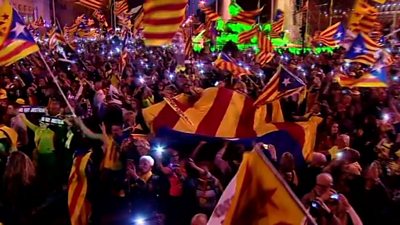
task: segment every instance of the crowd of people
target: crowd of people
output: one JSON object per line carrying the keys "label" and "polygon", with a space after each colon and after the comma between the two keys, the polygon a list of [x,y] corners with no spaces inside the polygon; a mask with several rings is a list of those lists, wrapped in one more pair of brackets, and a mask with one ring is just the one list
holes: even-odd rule
{"label": "crowd of people", "polygon": [[[6,224],[69,224],[68,199],[67,195],[71,168],[77,162],[73,159],[91,152],[86,171],[88,186],[86,195],[91,207],[90,224],[134,224],[201,225],[206,224],[222,192],[238,169],[243,153],[254,148],[264,148],[285,180],[319,224],[364,224],[368,225],[387,224],[400,224],[395,212],[400,208],[400,147],[397,135],[400,130],[398,123],[400,117],[399,90],[395,79],[390,80],[390,88],[342,88],[334,79],[335,74],[345,71],[357,77],[365,68],[360,64],[348,64],[343,61],[343,49],[338,49],[333,53],[295,55],[285,52],[262,68],[254,62],[253,50],[240,52],[230,42],[222,50],[254,71],[253,76],[233,77],[229,72],[216,69],[212,63],[218,55],[205,50],[195,54],[191,60],[184,61],[177,47],[146,47],[140,39],[131,38],[124,45],[123,38],[111,36],[103,39],[78,42],[75,52],[49,50],[43,43],[41,50],[57,80],[53,80],[37,53],[7,67],[0,68],[0,182],[0,222]],[[307,100],[300,101],[299,93],[280,100],[286,122],[307,121],[312,115],[324,118],[318,129],[314,153],[305,166],[297,168],[293,154],[268,145],[247,146],[235,141],[223,140],[212,142],[198,139],[196,145],[185,145],[183,140],[169,140],[163,152],[157,148],[156,138],[144,121],[141,110],[163,100],[181,93],[189,95],[209,87],[229,88],[255,99],[278,67],[282,63],[307,84]],[[123,44],[128,53],[125,64],[120,62]],[[73,111],[68,107],[55,83],[60,85]],[[391,77],[396,78],[396,61],[389,69]]]}

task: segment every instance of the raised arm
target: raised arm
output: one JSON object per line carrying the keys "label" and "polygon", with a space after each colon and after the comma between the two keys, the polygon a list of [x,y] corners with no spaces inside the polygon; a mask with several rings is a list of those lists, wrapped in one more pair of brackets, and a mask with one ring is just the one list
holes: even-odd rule
{"label": "raised arm", "polygon": [[40,127],[36,125],[31,122],[27,119],[25,114],[21,113],[20,115],[19,113],[19,116],[27,127],[33,131],[35,131]]}
{"label": "raised arm", "polygon": [[[77,117],[75,120],[76,123],[80,128],[85,135],[92,139],[99,140],[106,142],[106,139],[103,134],[101,134],[95,133],[88,128],[86,126],[81,119]],[[104,123],[101,125],[104,126]]]}
{"label": "raised arm", "polygon": [[225,154],[229,142],[225,142],[224,146],[220,149],[216,155],[215,159],[214,160],[214,164],[219,168],[221,172],[225,174],[226,173],[230,171],[231,169],[228,163],[223,159],[223,155]]}
{"label": "raised arm", "polygon": [[194,150],[191,155],[191,158],[194,158],[192,159],[196,158],[196,157],[198,153],[201,149],[206,143],[205,141],[201,141]]}

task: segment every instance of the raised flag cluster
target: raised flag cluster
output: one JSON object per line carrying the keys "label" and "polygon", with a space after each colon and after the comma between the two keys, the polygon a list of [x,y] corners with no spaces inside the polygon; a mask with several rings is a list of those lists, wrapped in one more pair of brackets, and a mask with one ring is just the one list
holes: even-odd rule
{"label": "raised flag cluster", "polygon": [[170,43],[175,34],[178,30],[185,17],[185,11],[187,3],[187,0],[153,0],[151,1],[145,1],[143,5],[144,12],[143,23],[144,28],[143,32],[144,36],[144,41],[147,46],[160,46],[165,45]]}
{"label": "raised flag cluster", "polygon": [[7,66],[35,52],[39,51],[39,47],[35,42],[33,38],[27,29],[22,19],[18,14],[16,10],[13,9],[8,0],[5,0],[0,8],[0,66]]}

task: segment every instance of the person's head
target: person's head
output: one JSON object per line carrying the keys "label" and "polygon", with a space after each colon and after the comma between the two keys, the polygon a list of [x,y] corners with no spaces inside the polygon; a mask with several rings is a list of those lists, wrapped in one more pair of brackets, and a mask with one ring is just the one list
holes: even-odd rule
{"label": "person's head", "polygon": [[151,156],[145,155],[146,156],[142,156],[139,161],[139,168],[142,173],[146,173],[151,171],[151,170],[154,165],[154,160]]}
{"label": "person's head", "polygon": [[286,172],[290,172],[294,170],[295,168],[295,162],[294,157],[290,152],[286,152],[284,153],[283,153],[281,158],[280,161],[280,169],[285,171]]}
{"label": "person's head", "polygon": [[134,125],[135,123],[136,113],[133,111],[127,111],[124,115],[124,121],[127,123],[131,125]]}
{"label": "person's head", "polygon": [[122,136],[123,132],[122,126],[119,124],[113,124],[111,127],[111,135],[115,138]]}
{"label": "person's head", "polygon": [[331,127],[331,135],[337,135],[339,131],[339,124],[337,123],[333,123]]}
{"label": "person's head", "polygon": [[339,149],[346,148],[344,147],[349,147],[350,145],[350,136],[345,134],[341,134],[341,136],[340,134],[337,141],[337,145]]}
{"label": "person's head", "polygon": [[316,184],[314,188],[315,193],[319,196],[321,196],[325,194],[330,191],[330,190],[333,185],[333,180],[332,176],[328,173],[320,173],[316,178]]}
{"label": "person's head", "polygon": [[205,214],[197,214],[195,215],[194,215],[191,221],[191,225],[206,225],[207,223],[208,218],[207,217]]}
{"label": "person's head", "polygon": [[60,101],[58,99],[54,98],[50,99],[48,106],[48,113],[53,116],[59,114],[61,109]]}
{"label": "person's head", "polygon": [[326,165],[327,161],[326,156],[324,154],[317,152],[313,152],[312,155],[312,159],[310,163],[310,166],[317,167],[317,168],[322,167],[324,167]]}
{"label": "person's head", "polygon": [[5,170],[4,175],[5,180],[10,182],[18,180],[24,185],[29,185],[33,180],[35,176],[35,168],[33,163],[27,155],[20,151],[15,151],[10,153],[6,166]]}
{"label": "person's head", "polygon": [[150,146],[149,142],[145,139],[141,138],[136,138],[134,142],[136,149],[140,156],[146,155],[148,154],[150,150]]}
{"label": "person's head", "polygon": [[178,151],[174,149],[171,148],[169,151],[171,159],[171,163],[179,163],[180,161],[180,156]]}

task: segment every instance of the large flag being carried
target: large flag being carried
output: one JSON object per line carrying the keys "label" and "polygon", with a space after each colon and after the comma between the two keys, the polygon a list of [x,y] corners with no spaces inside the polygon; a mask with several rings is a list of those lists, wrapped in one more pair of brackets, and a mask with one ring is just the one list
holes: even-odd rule
{"label": "large flag being carried", "polygon": [[0,9],[0,66],[7,66],[35,52],[40,51],[38,46],[29,32],[26,28],[24,23],[20,16],[18,15],[17,11],[13,9],[8,0],[5,0]]}
{"label": "large flag being carried", "polygon": [[88,189],[87,167],[90,160],[91,152],[76,156],[73,162],[69,178],[68,187],[68,204],[70,216],[71,225],[85,225],[89,224],[89,219],[91,212],[91,206],[89,202],[86,198]]}
{"label": "large flag being carried", "polygon": [[277,70],[275,74],[271,78],[265,87],[261,94],[255,102],[254,105],[259,106],[263,105],[266,103],[272,102],[278,100],[283,97],[289,96],[295,93],[300,91],[301,89],[305,87],[305,83],[302,80],[292,73],[282,65],[280,65]]}
{"label": "large flag being carried", "polygon": [[187,0],[151,0],[145,1],[143,6],[144,12],[143,24],[144,28],[143,32],[144,34],[145,44],[148,46],[160,46],[165,45],[171,43],[172,39],[179,28],[184,19]]}
{"label": "large flag being carried", "polygon": [[350,48],[346,54],[345,56],[345,60],[349,62],[355,62],[360,63],[371,66],[374,65],[377,60],[375,56],[375,55],[380,48],[381,46],[375,42],[370,38],[366,35],[362,33],[360,33],[354,40]]}
{"label": "large flag being carried", "polygon": [[274,225],[298,225],[305,224],[306,219],[311,217],[277,171],[269,161],[262,150],[254,150],[248,153],[244,153],[242,162],[236,175],[229,184],[222,195],[207,225],[241,225],[245,224]]}

